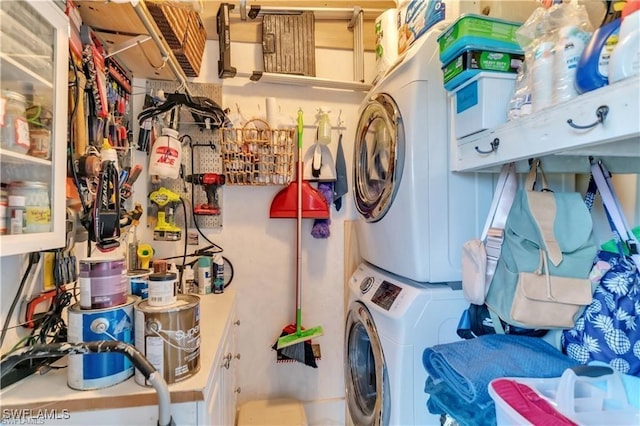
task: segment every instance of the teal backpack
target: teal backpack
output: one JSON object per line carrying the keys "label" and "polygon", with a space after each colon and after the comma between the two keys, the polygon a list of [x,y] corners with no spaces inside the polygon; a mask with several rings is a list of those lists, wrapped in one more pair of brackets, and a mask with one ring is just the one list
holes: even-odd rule
{"label": "teal backpack", "polygon": [[[539,160],[534,160],[524,188],[519,188],[506,221],[500,257],[486,299],[486,303],[494,320],[494,326],[500,324],[495,315],[508,324],[524,328],[570,328],[585,306],[590,303],[594,287],[588,279],[597,250],[591,214],[580,193],[576,192],[552,192],[547,187],[546,180],[542,174],[543,191],[534,191],[539,167]],[[528,287],[532,294],[539,294],[540,298],[527,305],[531,310],[527,314],[533,320],[525,322],[513,319],[514,298],[522,297],[522,284],[536,284]],[[572,305],[576,308],[564,314],[564,322],[552,318],[565,307],[559,307],[563,303]],[[524,283],[524,278],[540,274],[535,283]],[[549,297],[552,289],[556,297]],[[498,325],[496,332],[503,332]]]}

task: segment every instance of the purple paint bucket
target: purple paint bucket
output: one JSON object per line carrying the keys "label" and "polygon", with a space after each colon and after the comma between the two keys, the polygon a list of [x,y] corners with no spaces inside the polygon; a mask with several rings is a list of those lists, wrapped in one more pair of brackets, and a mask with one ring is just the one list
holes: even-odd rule
{"label": "purple paint bucket", "polygon": [[79,277],[80,289],[80,307],[83,309],[103,309],[121,305],[127,302],[128,288],[128,281],[126,273],[125,261],[124,257],[115,259],[95,258],[80,260],[80,273]]}

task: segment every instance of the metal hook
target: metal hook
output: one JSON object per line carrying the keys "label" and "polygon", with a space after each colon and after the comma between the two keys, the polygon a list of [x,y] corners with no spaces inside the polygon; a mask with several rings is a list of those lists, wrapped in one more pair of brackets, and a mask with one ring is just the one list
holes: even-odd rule
{"label": "metal hook", "polygon": [[572,119],[568,119],[567,122],[572,128],[579,129],[589,129],[594,127],[604,122],[609,111],[609,107],[605,105],[599,107],[596,111],[597,120],[593,123],[588,125],[580,125],[574,124]]}
{"label": "metal hook", "polygon": [[475,149],[478,153],[483,154],[489,154],[496,151],[498,149],[500,142],[499,138],[495,138],[490,144],[491,148],[490,150],[482,150],[477,146],[475,146]]}
{"label": "metal hook", "polygon": [[339,132],[340,136],[342,133],[342,129],[343,121],[341,120],[342,108],[341,110],[340,108],[339,113],[337,120],[337,125]]}

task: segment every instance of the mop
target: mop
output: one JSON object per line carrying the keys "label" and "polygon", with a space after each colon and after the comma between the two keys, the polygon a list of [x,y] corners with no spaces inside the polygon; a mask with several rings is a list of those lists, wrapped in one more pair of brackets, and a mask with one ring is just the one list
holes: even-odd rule
{"label": "mop", "polygon": [[[312,367],[317,367],[311,340],[324,334],[321,326],[305,329],[302,325],[302,257],[301,240],[302,236],[301,227],[303,217],[322,217],[327,218],[329,214],[328,207],[321,194],[309,185],[304,185],[303,178],[302,149],[303,113],[299,109],[297,126],[298,136],[298,163],[295,189],[297,193],[296,212],[296,254],[297,258],[296,267],[296,320],[295,325],[289,324],[283,330],[275,345],[279,355],[288,358],[298,361]],[[271,207],[270,217],[290,217],[282,213],[290,209],[289,202],[284,201],[290,198],[293,184],[278,193]],[[308,202],[317,199],[318,197],[322,200],[321,204]],[[303,216],[303,204],[308,213]],[[305,198],[303,201],[303,188],[305,193]]]}

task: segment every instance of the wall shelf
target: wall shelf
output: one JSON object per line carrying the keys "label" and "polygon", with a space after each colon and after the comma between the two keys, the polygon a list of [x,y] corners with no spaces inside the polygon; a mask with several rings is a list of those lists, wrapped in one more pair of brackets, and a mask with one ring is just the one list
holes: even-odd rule
{"label": "wall shelf", "polygon": [[[567,102],[505,124],[496,128],[483,131],[452,142],[451,170],[456,171],[495,171],[503,163],[524,161],[536,157],[544,157],[545,171],[553,171],[557,166],[559,171],[580,173],[589,171],[589,156],[597,157],[607,162],[607,166],[612,172],[625,173],[640,173],[640,96],[640,76],[636,76],[584,94]],[[586,129],[576,129],[569,124],[568,120],[580,125],[588,125],[597,121],[596,111],[602,106],[608,106],[608,112],[602,122]],[[483,154],[477,151],[492,151]]]}

